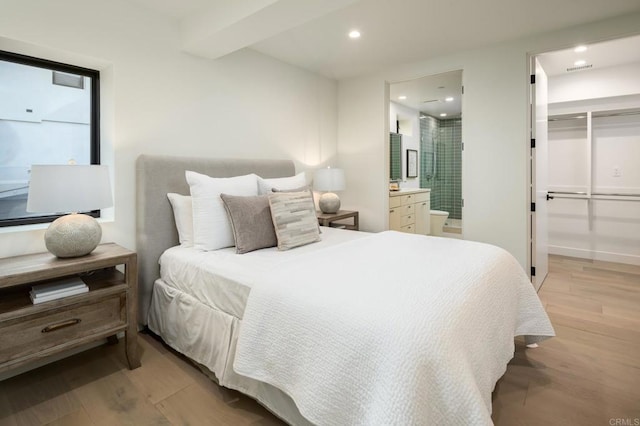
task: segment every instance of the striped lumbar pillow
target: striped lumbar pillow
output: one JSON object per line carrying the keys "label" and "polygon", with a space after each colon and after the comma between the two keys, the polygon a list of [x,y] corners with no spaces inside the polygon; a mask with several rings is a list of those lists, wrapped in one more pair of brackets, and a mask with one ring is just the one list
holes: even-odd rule
{"label": "striped lumbar pillow", "polygon": [[320,240],[318,226],[318,222],[313,201],[309,191],[301,192],[281,192],[269,194],[269,202],[279,250],[285,250],[315,242]]}

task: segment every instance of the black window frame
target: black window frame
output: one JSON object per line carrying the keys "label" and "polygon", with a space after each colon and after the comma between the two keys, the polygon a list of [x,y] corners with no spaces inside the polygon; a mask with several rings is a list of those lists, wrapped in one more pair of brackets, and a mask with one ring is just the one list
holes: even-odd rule
{"label": "black window frame", "polygon": [[[72,74],[80,75],[91,78],[91,86],[90,91],[91,95],[90,128],[90,164],[100,164],[100,72],[96,70],[49,60],[7,51],[0,50],[0,60],[25,65]],[[55,215],[47,215],[19,218],[0,219],[0,227],[4,227],[26,225],[44,223],[50,223],[64,214],[57,214]],[[94,210],[89,212],[83,212],[94,217],[100,217],[100,210]]]}

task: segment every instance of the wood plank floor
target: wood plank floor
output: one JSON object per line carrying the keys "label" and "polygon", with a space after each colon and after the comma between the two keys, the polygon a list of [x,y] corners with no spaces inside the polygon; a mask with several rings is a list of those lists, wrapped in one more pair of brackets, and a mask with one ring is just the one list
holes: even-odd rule
{"label": "wood plank floor", "polygon": [[550,255],[550,272],[539,293],[556,331],[557,336],[544,342],[537,349],[528,349],[520,342],[504,376],[499,381],[493,394],[493,419],[496,425],[640,425],[640,267]]}
{"label": "wood plank floor", "polygon": [[[539,294],[556,329],[557,337],[544,342],[538,349],[526,349],[522,343],[518,343],[515,356],[493,394],[493,419],[497,425],[635,425],[635,419],[640,419],[640,267],[550,256],[550,273]],[[187,361],[149,335],[139,334],[142,351],[142,367],[132,371],[127,370],[122,341],[117,345],[99,347],[0,382],[0,425],[277,425],[283,424],[253,400],[239,393],[217,386]]]}

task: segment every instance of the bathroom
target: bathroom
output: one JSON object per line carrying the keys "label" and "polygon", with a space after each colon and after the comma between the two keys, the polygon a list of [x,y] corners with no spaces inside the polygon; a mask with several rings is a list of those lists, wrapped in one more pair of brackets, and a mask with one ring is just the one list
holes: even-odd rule
{"label": "bathroom", "polygon": [[[411,191],[421,189],[430,189],[430,212],[432,235],[439,235],[456,238],[462,238],[463,209],[462,188],[462,119],[461,115],[462,95],[462,71],[459,70],[402,82],[391,83],[389,112],[390,118],[390,162],[389,174],[391,187],[398,186],[401,191]],[[417,152],[417,172],[407,173],[412,167],[411,151]]]}

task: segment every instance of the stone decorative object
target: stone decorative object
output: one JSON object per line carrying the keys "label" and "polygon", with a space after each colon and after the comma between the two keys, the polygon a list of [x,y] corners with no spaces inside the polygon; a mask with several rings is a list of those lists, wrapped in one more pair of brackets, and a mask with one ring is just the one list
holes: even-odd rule
{"label": "stone decorative object", "polygon": [[102,234],[101,226],[93,217],[83,214],[69,214],[59,218],[52,222],[45,233],[45,245],[48,251],[60,258],[69,258],[83,256],[92,252],[100,242]]}
{"label": "stone decorative object", "polygon": [[323,194],[322,194],[319,200],[319,204],[320,210],[324,213],[336,213],[340,208],[341,203],[339,197],[334,193],[328,192]]}

